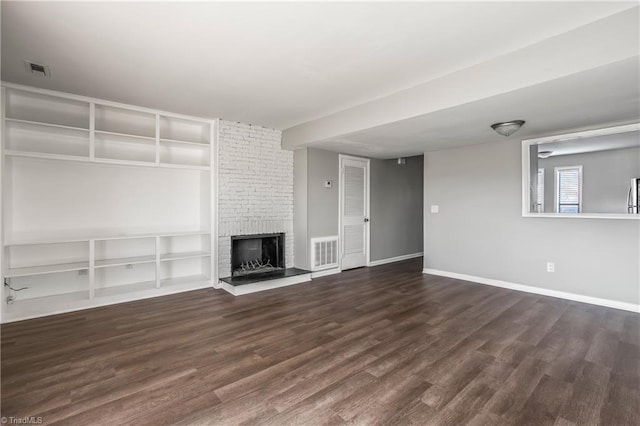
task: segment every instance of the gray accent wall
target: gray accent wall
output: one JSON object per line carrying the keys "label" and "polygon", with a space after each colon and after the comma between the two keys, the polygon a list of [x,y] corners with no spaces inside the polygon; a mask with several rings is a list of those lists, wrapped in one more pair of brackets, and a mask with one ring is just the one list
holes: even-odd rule
{"label": "gray accent wall", "polygon": [[423,252],[423,156],[406,157],[406,164],[398,165],[396,159],[386,160],[371,160],[370,181],[370,227],[371,249],[370,257],[372,261]]}
{"label": "gray accent wall", "polygon": [[[423,200],[423,156],[407,157],[407,163],[401,166],[397,165],[396,160],[371,160],[370,183],[371,248],[370,259],[373,261],[422,252]],[[306,148],[294,151],[294,221],[295,243],[295,267],[310,269],[310,238],[336,236],[339,232],[339,153],[312,148]],[[332,188],[326,188],[323,183],[329,179],[332,183]]]}
{"label": "gray accent wall", "polygon": [[[304,269],[310,269],[310,238],[320,237],[337,236],[339,225],[339,153],[309,148],[294,151],[294,202],[295,266]],[[325,188],[324,183],[327,179],[332,182],[332,188]]]}
{"label": "gray accent wall", "polygon": [[[522,217],[521,146],[519,141],[506,140],[498,142],[426,153],[424,180],[424,253],[424,267],[428,268],[587,296],[635,304],[640,304],[640,221],[631,220]],[[555,262],[555,273],[546,273],[546,262]],[[430,213],[430,205],[439,205],[439,213]]]}
{"label": "gray accent wall", "polygon": [[[339,221],[339,153],[310,148],[308,148],[308,232],[309,238],[332,236],[338,235]],[[325,188],[323,182],[327,180],[332,180],[332,188]]]}
{"label": "gray accent wall", "polygon": [[545,212],[555,212],[555,167],[583,165],[582,211],[586,213],[627,213],[627,197],[632,178],[640,177],[640,148],[628,148],[587,153],[557,156],[539,160],[538,167],[545,169]]}

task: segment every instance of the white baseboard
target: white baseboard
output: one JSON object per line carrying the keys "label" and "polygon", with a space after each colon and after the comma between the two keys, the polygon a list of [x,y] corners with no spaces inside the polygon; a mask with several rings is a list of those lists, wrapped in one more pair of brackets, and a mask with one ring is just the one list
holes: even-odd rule
{"label": "white baseboard", "polygon": [[222,289],[235,296],[253,293],[268,290],[311,281],[311,273],[305,274],[271,280],[236,286],[231,285],[225,282],[220,281]]}
{"label": "white baseboard", "polygon": [[404,255],[383,259],[372,261],[369,262],[369,267],[381,265],[400,261],[407,260],[423,256],[423,252],[418,252],[420,253],[415,253]]}
{"label": "white baseboard", "polygon": [[311,278],[317,278],[326,276],[340,273],[342,272],[340,268],[333,268],[329,269],[312,272],[311,274]]}
{"label": "white baseboard", "polygon": [[424,268],[423,273],[474,282],[487,285],[536,294],[585,303],[628,311],[638,313],[640,313],[640,305],[600,298],[553,290],[492,279],[457,273],[427,268]]}

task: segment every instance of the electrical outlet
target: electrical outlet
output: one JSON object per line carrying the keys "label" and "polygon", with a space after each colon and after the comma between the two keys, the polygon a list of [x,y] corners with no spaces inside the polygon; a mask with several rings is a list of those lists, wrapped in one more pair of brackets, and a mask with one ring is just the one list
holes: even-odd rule
{"label": "electrical outlet", "polygon": [[128,264],[124,267],[127,269],[133,269],[133,265],[132,264]]}
{"label": "electrical outlet", "polygon": [[84,269],[80,270],[79,269],[78,274],[79,276],[83,276],[88,275],[88,270]]}
{"label": "electrical outlet", "polygon": [[555,263],[551,262],[547,262],[547,272],[555,272]]}

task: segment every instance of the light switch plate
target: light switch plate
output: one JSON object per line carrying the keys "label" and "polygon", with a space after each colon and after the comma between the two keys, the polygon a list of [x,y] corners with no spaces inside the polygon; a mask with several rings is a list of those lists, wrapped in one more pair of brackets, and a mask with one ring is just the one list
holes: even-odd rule
{"label": "light switch plate", "polygon": [[431,213],[439,213],[439,206],[437,205],[431,205]]}

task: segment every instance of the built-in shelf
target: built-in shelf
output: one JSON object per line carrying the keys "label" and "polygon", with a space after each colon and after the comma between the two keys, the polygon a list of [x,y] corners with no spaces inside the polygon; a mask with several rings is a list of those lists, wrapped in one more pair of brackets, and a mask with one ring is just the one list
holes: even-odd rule
{"label": "built-in shelf", "polygon": [[173,144],[177,146],[181,146],[184,145],[189,146],[193,146],[199,148],[209,148],[210,144],[203,142],[194,142],[178,140],[170,139],[160,139],[160,142],[169,145]]}
{"label": "built-in shelf", "polygon": [[95,130],[95,134],[106,135],[123,137],[139,139],[147,141],[155,141],[155,137],[145,136],[140,135],[123,133],[115,132],[100,130]]}
{"label": "built-in shelf", "polygon": [[31,158],[43,159],[58,160],[70,161],[89,162],[90,160],[88,157],[71,155],[45,153],[25,151],[11,150],[4,150],[4,154],[8,156],[22,157]]}
{"label": "built-in shelf", "polygon": [[160,283],[161,288],[165,287],[169,287],[183,285],[191,283],[199,283],[210,282],[211,278],[204,275],[194,275],[190,276],[185,276],[173,278],[162,279]]}
{"label": "built-in shelf", "polygon": [[165,254],[161,255],[160,259],[162,262],[167,261],[185,259],[204,257],[207,257],[211,255],[209,252],[196,251],[194,252],[175,253]]}
{"label": "built-in shelf", "polygon": [[89,269],[89,262],[77,262],[73,263],[70,263],[34,266],[29,267],[9,268],[5,274],[5,278],[13,278],[48,274],[84,270]]}
{"label": "built-in shelf", "polygon": [[70,309],[57,309],[61,306],[81,306],[89,301],[89,290],[68,293],[64,293],[43,297],[24,299],[17,299],[12,303],[5,306],[3,314],[5,321],[13,321],[38,317],[46,314],[63,312]]}
{"label": "built-in shelf", "polygon": [[11,118],[7,117],[4,121],[11,123],[19,123],[28,125],[49,127],[61,129],[73,130],[76,131],[89,132],[89,128],[76,127],[64,125],[50,123],[35,121]]}
{"label": "built-in shelf", "polygon": [[202,288],[211,287],[216,275],[216,263],[211,255],[217,248],[217,239],[209,229],[215,221],[215,176],[211,173],[216,153],[217,121],[186,116],[2,82],[2,112],[3,136],[0,152],[2,180],[11,184],[3,194],[3,216],[2,277],[10,287],[0,286],[0,311],[2,322],[25,319]]}
{"label": "built-in shelf", "polygon": [[44,159],[69,161],[86,162],[102,164],[148,167],[154,168],[177,169],[209,171],[212,167],[203,165],[176,164],[168,163],[160,163],[140,161],[125,160],[104,158],[96,158],[92,161],[89,157],[58,154],[54,154],[34,152],[10,150],[5,150],[4,153],[8,156]]}
{"label": "built-in shelf", "polygon": [[169,169],[175,169],[196,170],[207,171],[211,169],[210,166],[200,165],[179,164],[167,163],[161,163],[163,162],[159,163],[158,167],[168,168]]}
{"label": "built-in shelf", "polygon": [[95,268],[100,268],[116,266],[129,265],[148,263],[153,263],[156,259],[155,255],[151,255],[147,256],[143,256],[129,257],[109,259],[99,260],[95,260]]}
{"label": "built-in shelf", "polygon": [[207,235],[212,232],[208,230],[203,230],[199,231],[187,231],[173,232],[151,233],[138,233],[115,235],[96,235],[84,237],[72,238],[66,238],[62,237],[58,238],[37,238],[31,239],[27,238],[19,239],[13,239],[5,242],[4,246],[30,245],[62,243],[85,242],[92,240],[98,241],[109,240],[132,239],[157,237],[173,237],[190,236]]}
{"label": "built-in shelf", "polygon": [[125,294],[143,291],[152,290],[156,288],[156,281],[148,281],[131,284],[121,285],[108,287],[98,288],[95,291],[95,298],[112,296],[119,295],[125,295]]}
{"label": "built-in shelf", "polygon": [[124,160],[119,159],[99,158],[95,158],[94,162],[96,163],[116,165],[130,166],[151,167],[161,167],[157,163],[146,161]]}

